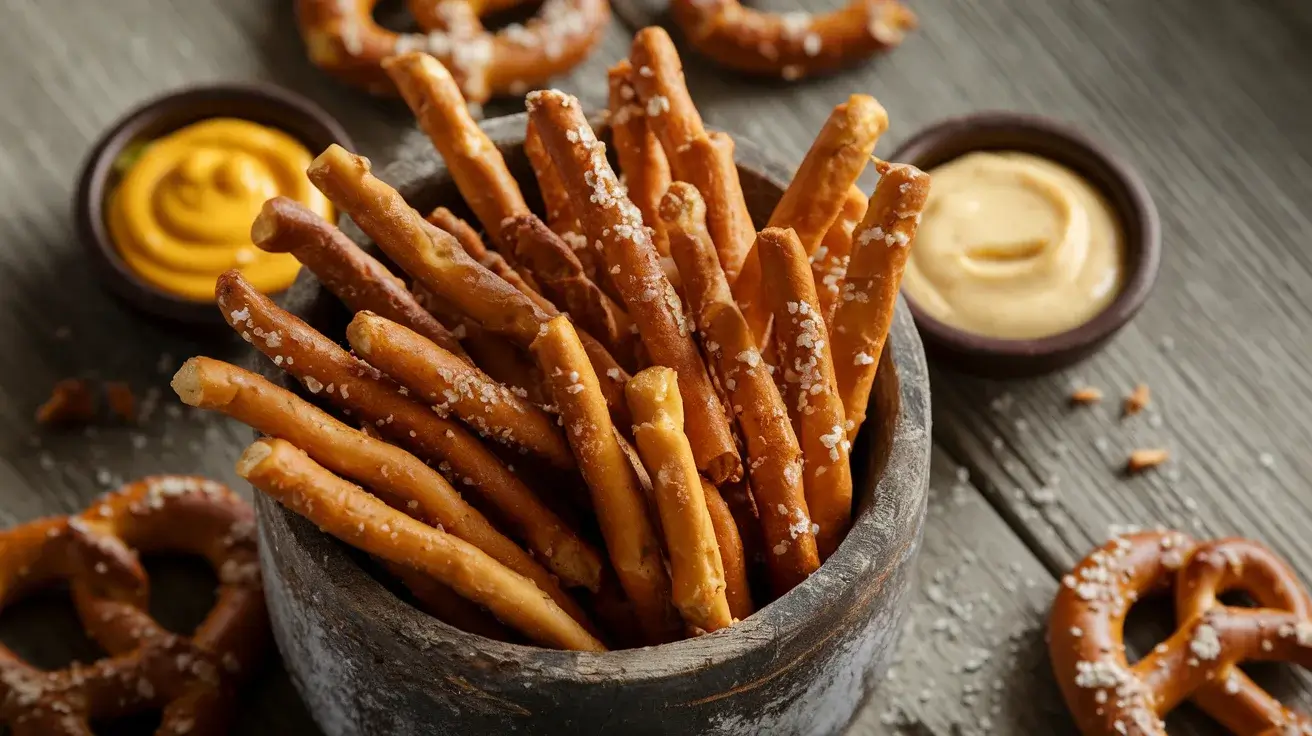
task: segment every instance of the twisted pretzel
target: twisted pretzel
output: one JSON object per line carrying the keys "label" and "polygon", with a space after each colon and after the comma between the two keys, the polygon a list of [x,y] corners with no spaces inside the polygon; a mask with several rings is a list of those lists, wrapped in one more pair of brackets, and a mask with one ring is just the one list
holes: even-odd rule
{"label": "twisted pretzel", "polygon": [[569,70],[585,59],[598,42],[610,17],[607,0],[546,0],[535,17],[525,24],[513,24],[495,33],[488,32],[479,20],[482,16],[524,4],[525,0],[409,0],[408,6],[423,33],[396,33],[377,24],[372,13],[379,0],[297,0],[297,22],[313,64],[346,82],[375,94],[395,95],[397,90],[381,66],[385,58],[413,51],[426,51],[439,59],[451,71],[468,101],[480,104],[495,95],[520,95]]}
{"label": "twisted pretzel", "polygon": [[814,15],[805,12],[767,13],[745,8],[736,0],[672,0],[673,17],[695,49],[724,66],[747,73],[777,76],[790,81],[839,69],[899,45],[907,33],[917,26],[916,16],[898,0],[854,0],[847,7],[829,13]]}
{"label": "twisted pretzel", "polygon": [[[215,482],[191,476],[157,476],[130,483],[77,516],[42,519],[0,533],[0,608],[45,585],[64,581],[70,585],[74,605],[87,632],[110,655],[89,665],[74,663],[66,669],[48,672],[36,669],[0,644],[0,720],[16,736],[91,736],[90,720],[117,718],[152,709],[163,709],[157,736],[188,734],[206,736],[226,733],[238,684],[264,654],[269,638],[265,605],[261,589],[252,510],[228,488]],[[181,552],[201,555],[214,567],[220,582],[216,605],[190,638],[169,632],[148,615],[148,579],[137,558],[137,552]]]}
{"label": "twisted pretzel", "polygon": [[[1149,532],[1113,539],[1086,558],[1064,579],[1051,613],[1049,635],[1050,655],[1066,701],[1084,736],[1166,736],[1162,718],[1187,698],[1234,733],[1243,736],[1275,736],[1312,733],[1312,720],[1284,707],[1238,669],[1245,661],[1290,661],[1312,668],[1312,601],[1289,567],[1263,546],[1238,538],[1199,543],[1178,532]],[[1123,640],[1124,620],[1133,603],[1149,593],[1173,591],[1178,627],[1174,634],[1132,666],[1127,662]],[[1255,609],[1220,604],[1219,595],[1242,591],[1255,601]]]}

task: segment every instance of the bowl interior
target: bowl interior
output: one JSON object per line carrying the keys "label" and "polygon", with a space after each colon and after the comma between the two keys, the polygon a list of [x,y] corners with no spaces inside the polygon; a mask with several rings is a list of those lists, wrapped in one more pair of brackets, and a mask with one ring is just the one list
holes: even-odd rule
{"label": "bowl interior", "polygon": [[987,337],[957,329],[925,313],[908,297],[916,322],[933,351],[961,360],[959,367],[972,372],[1012,376],[1046,372],[1066,365],[1092,353],[1133,316],[1143,304],[1155,280],[1160,259],[1160,225],[1153,201],[1137,172],[1102,145],[1066,125],[1039,116],[1002,112],[971,115],[935,124],[912,137],[893,154],[892,159],[928,170],[975,151],[1018,151],[1034,154],[1062,164],[1086,179],[1102,193],[1117,216],[1125,244],[1125,278],[1121,290],[1111,304],[1087,322],[1068,331],[1041,338],[1013,340]]}
{"label": "bowl interior", "polygon": [[[900,309],[880,365],[869,418],[853,447],[855,510],[853,529],[837,552],[807,581],[737,625],[718,633],[660,646],[698,650],[711,657],[735,638],[762,645],[761,631],[788,632],[812,615],[822,616],[836,595],[875,595],[875,590],[858,590],[850,582],[914,553],[923,519],[929,448],[928,381],[921,347],[906,309]],[[458,631],[402,602],[409,594],[393,585],[387,593],[366,556],[324,535],[304,520],[261,497],[258,506],[265,518],[271,513],[307,551],[307,557],[336,585],[345,585],[370,618],[392,620],[403,636],[438,631],[479,639],[481,649],[519,658],[625,657],[628,650],[592,655],[495,642]],[[455,185],[432,156],[402,159],[378,175],[395,186],[417,210],[424,213],[441,204],[476,224]],[[755,147],[740,140],[737,153],[743,189],[756,226],[764,227],[790,176],[787,168],[771,162]],[[350,314],[336,298],[321,287],[305,269],[283,299],[284,306],[329,337],[342,342]],[[540,195],[522,146],[524,115],[488,121],[484,127],[497,143],[531,207],[541,215]],[[256,354],[257,371],[331,412],[332,408]],[[341,228],[370,253],[392,268],[391,262],[344,215]],[[635,676],[649,666],[639,656],[623,665]],[[890,543],[893,536],[916,540],[910,544]],[[609,132],[598,125],[598,136],[606,141]]]}
{"label": "bowl interior", "polygon": [[107,227],[106,214],[109,198],[127,168],[119,163],[129,159],[139,147],[192,123],[216,117],[233,117],[247,120],[286,132],[304,144],[313,152],[323,150],[335,142],[352,149],[351,138],[324,110],[298,95],[270,86],[231,84],[187,89],[150,100],[127,114],[104,134],[87,156],[74,207],[83,242],[90,249],[111,289],[140,308],[165,319],[201,324],[222,325],[224,321],[212,303],[182,299],[141,279],[120,257]]}

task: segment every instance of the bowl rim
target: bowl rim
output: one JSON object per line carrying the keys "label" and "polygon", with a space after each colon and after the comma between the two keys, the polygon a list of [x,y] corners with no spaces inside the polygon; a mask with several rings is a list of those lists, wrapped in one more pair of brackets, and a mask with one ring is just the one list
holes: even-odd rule
{"label": "bowl rim", "polygon": [[[1109,338],[1133,318],[1146,301],[1156,281],[1162,253],[1160,216],[1149,190],[1139,173],[1122,157],[1070,123],[1031,113],[989,110],[941,119],[919,130],[899,146],[889,159],[928,170],[973,151],[1011,150],[1039,155],[1072,169],[1101,192],[1116,211],[1126,244],[1126,277],[1117,296],[1104,309],[1076,327],[1044,337],[1015,339],[987,336],[954,327],[927,313],[908,293],[902,293],[926,341],[937,342],[961,354],[1016,360],[1050,357],[1095,346]],[[964,145],[963,140],[979,133],[1029,138],[1014,145]]]}
{"label": "bowl rim", "polygon": [[319,141],[307,141],[304,134],[287,130],[289,120],[294,120],[321,139],[325,147],[334,141],[353,151],[354,142],[342,126],[329,113],[306,96],[267,82],[219,82],[188,85],[164,92],[139,103],[115,119],[94,142],[83,159],[72,202],[73,215],[78,238],[95,265],[104,284],[118,297],[155,317],[179,323],[220,326],[224,321],[212,302],[185,299],[145,281],[123,261],[108,229],[105,210],[115,162],[125,149],[150,129],[165,121],[168,131],[217,116],[200,106],[234,99],[267,110],[267,115],[251,115],[248,109],[235,116],[285,131],[313,150]]}
{"label": "bowl rim", "polygon": [[[618,671],[628,683],[681,677],[762,648],[775,647],[780,639],[800,636],[810,618],[784,614],[780,602],[805,598],[808,611],[821,610],[831,592],[865,583],[872,598],[883,588],[887,571],[906,566],[917,554],[924,527],[927,503],[931,446],[931,421],[928,370],[920,339],[907,308],[897,309],[883,365],[895,370],[898,413],[889,423],[893,441],[881,468],[867,451],[865,469],[854,468],[872,497],[859,513],[844,541],[819,570],[794,589],[728,629],[665,644],[595,653],[560,650],[498,641],[466,632],[426,615],[394,594],[348,555],[344,545],[262,494],[255,494],[263,547],[267,547],[269,518],[276,517],[288,536],[303,545],[302,532],[315,535],[330,552],[306,554],[311,565],[340,588],[368,587],[381,594],[370,596],[373,602],[401,615],[376,615],[370,619],[404,641],[433,641],[435,629],[449,642],[474,645],[472,653],[462,648],[462,655],[498,662],[514,662],[543,679],[588,684],[615,684]],[[790,175],[789,168],[770,158],[763,147],[736,137],[738,168],[750,168],[782,192]],[[377,175],[407,195],[428,178],[445,175],[446,168],[438,161],[436,170],[424,173],[425,162],[402,158],[383,168]],[[522,145],[526,113],[485,120],[481,125],[499,147]],[[292,302],[322,288],[305,269],[287,295]],[[257,372],[281,380],[280,371],[255,354]],[[362,246],[370,242],[342,214],[343,229]],[[901,547],[893,549],[901,528],[912,525]],[[870,432],[862,431],[855,444],[870,443]],[[653,649],[670,656],[651,657]],[[852,540],[866,540],[861,550]],[[870,476],[875,468],[881,471],[877,479]]]}

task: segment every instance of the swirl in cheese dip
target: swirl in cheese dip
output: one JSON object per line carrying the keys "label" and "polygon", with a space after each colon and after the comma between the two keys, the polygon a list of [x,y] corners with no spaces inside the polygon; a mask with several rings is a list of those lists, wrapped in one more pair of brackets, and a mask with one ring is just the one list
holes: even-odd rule
{"label": "swirl in cheese dip", "polygon": [[915,245],[908,262],[902,288],[921,310],[948,325],[984,336],[1007,339],[1041,338],[1063,332],[1083,324],[1109,306],[1122,286],[1125,254],[1124,237],[1115,212],[1093,186],[1074,172],[1045,158],[1018,152],[973,152],[931,170],[932,185]]}
{"label": "swirl in cheese dip", "polygon": [[291,285],[300,265],[290,254],[271,254],[258,250],[251,241],[250,228],[264,201],[281,194],[297,200],[325,218],[331,218],[331,206],[304,174],[313,157],[303,144],[284,132],[242,119],[214,118],[191,124],[146,144],[109,197],[107,223],[117,251],[127,265],[146,282],[166,292],[195,301],[212,301],[217,276],[235,267],[262,292],[277,292]]}

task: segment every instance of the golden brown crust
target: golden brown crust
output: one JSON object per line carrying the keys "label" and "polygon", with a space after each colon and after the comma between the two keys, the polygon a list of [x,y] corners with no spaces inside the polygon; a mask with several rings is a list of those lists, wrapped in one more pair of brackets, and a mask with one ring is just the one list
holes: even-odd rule
{"label": "golden brown crust", "polygon": [[632,80],[644,110],[648,113],[647,124],[655,133],[667,155],[674,180],[689,182],[698,189],[707,206],[707,226],[726,276],[733,283],[744,266],[756,231],[745,203],[728,136],[721,136],[717,141],[708,135],[686,86],[678,54],[668,34],[660,28],[650,27],[639,32],[633,41],[630,60],[635,71]]}
{"label": "golden brown crust", "polygon": [[465,201],[473,211],[493,242],[500,243],[500,227],[504,219],[529,212],[516,180],[507,168],[501,153],[470,115],[459,87],[447,69],[433,57],[423,53],[413,52],[383,60],[383,67],[396,85],[421,127],[439,153]]}
{"label": "golden brown crust", "polygon": [[380,26],[371,15],[379,0],[296,0],[297,23],[312,63],[345,82],[378,95],[395,95],[395,86],[382,69],[384,60],[397,54],[427,50],[450,68],[464,95],[472,102],[481,103],[493,96],[521,94],[570,69],[585,59],[598,42],[609,20],[609,5],[603,0],[548,0],[537,15],[525,23],[506,28],[494,34],[486,31],[477,16],[522,4],[522,0],[470,3],[453,0],[411,0],[409,6],[423,33],[397,33]]}
{"label": "golden brown crust", "polygon": [[266,201],[251,228],[252,240],[257,247],[270,253],[290,253],[353,312],[368,310],[405,325],[448,351],[469,360],[456,338],[449,330],[418,303],[402,282],[381,263],[367,254],[337,228],[295,200],[279,196]]}
{"label": "golden brown crust", "polygon": [[[271,641],[259,570],[253,511],[235,493],[219,483],[195,476],[154,476],[135,481],[97,499],[90,508],[75,516],[44,518],[0,532],[0,606],[14,603],[29,593],[65,582],[86,633],[107,655],[96,661],[49,672],[29,665],[8,649],[0,650],[4,696],[0,724],[17,735],[91,735],[90,721],[102,722],[153,711],[159,714],[159,733],[216,736],[227,732],[232,713],[239,707],[235,697],[244,680],[259,667]],[[149,614],[149,580],[138,559],[145,554],[191,554],[206,560],[219,579],[214,604],[191,637],[180,636],[162,626]]]}
{"label": "golden brown crust", "polygon": [[476,367],[464,362],[405,327],[369,312],[359,312],[346,328],[347,339],[357,354],[409,390],[410,396],[429,405],[438,416],[455,416],[483,437],[544,459],[553,466],[567,471],[575,467],[574,458],[553,417],[492,379]]}
{"label": "golden brown crust", "polygon": [[712,632],[730,625],[732,617],[726,595],[725,573],[714,528],[688,439],[683,430],[683,410],[675,371],[656,365],[634,376],[626,386],[626,394],[634,422],[633,437],[643,464],[651,478],[663,536],[670,563],[674,603],[686,623],[697,631]]}
{"label": "golden brown crust", "polygon": [[518,262],[533,275],[543,291],[559,309],[568,313],[577,324],[599,340],[608,351],[629,370],[636,368],[638,352],[638,339],[628,314],[589,277],[575,253],[563,240],[533,214],[513,218],[503,224],[503,235],[508,247],[512,247]]}
{"label": "golden brown crust", "polygon": [[[816,252],[826,231],[832,226],[844,206],[845,196],[864,170],[878,140],[889,126],[885,109],[872,97],[857,94],[834,108],[771,216],[768,227],[794,229],[808,257]],[[770,308],[763,297],[760,263],[753,252],[747,260],[740,278],[733,285],[734,294],[759,341],[768,332]]]}
{"label": "golden brown crust", "polygon": [[738,524],[728,504],[714,485],[702,477],[703,494],[719,548],[726,581],[725,594],[732,618],[740,621],[751,615],[755,610],[748,574],[746,555]]}
{"label": "golden brown crust", "polygon": [[741,463],[723,410],[696,347],[681,301],[665,275],[638,210],[626,196],[605,156],[603,145],[597,141],[575,98],[546,90],[529,95],[529,112],[582,218],[582,225],[589,238],[601,242],[604,262],[619,289],[629,314],[653,363],[676,369],[687,415],[687,428],[700,469],[716,482],[741,477]]}
{"label": "golden brown crust", "polygon": [[833,321],[833,357],[839,390],[844,402],[848,440],[854,439],[866,416],[868,400],[892,319],[906,262],[929,191],[930,177],[913,166],[882,162],[878,164],[881,175],[865,216],[856,231],[855,242]]}
{"label": "golden brown crust", "polygon": [[763,291],[772,310],[784,399],[805,460],[803,482],[810,517],[818,528],[815,536],[822,561],[832,554],[847,533],[851,519],[853,489],[842,401],[837,389],[828,331],[822,318],[808,258],[799,239],[791,229],[768,228],[760,233],[755,246],[763,267]]}
{"label": "golden brown crust", "polygon": [[744,7],[736,0],[672,0],[671,7],[675,20],[687,36],[690,45],[706,56],[729,68],[744,72],[779,77],[789,81],[837,70],[899,45],[907,33],[917,26],[916,16],[898,0],[855,0],[845,7],[828,13],[813,15],[804,12],[770,13]]}
{"label": "golden brown crust", "polygon": [[855,228],[863,218],[868,207],[868,197],[854,184],[847,192],[839,216],[825,233],[820,246],[812,256],[812,273],[821,312],[827,327],[832,326],[832,317],[837,305],[840,287],[849,262]]}
{"label": "golden brown crust", "polygon": [[669,253],[663,225],[658,216],[659,202],[671,181],[671,175],[669,163],[657,137],[647,124],[647,111],[640,103],[632,81],[632,66],[628,60],[620,60],[608,71],[609,93],[608,121],[619,166],[631,200],[642,214],[644,223],[652,229],[653,244],[662,257],[668,257]]}
{"label": "golden brown crust", "polygon": [[261,491],[344,542],[387,561],[417,569],[491,611],[499,619],[540,644],[555,648],[585,651],[604,651],[604,646],[529,579],[511,570],[471,543],[393,509],[363,489],[333,474],[292,444],[282,439],[262,439],[249,446],[236,465],[238,473]]}
{"label": "golden brown crust", "polygon": [[293,394],[248,371],[208,358],[191,358],[175,375],[172,386],[187,405],[222,412],[265,434],[290,441],[335,472],[367,485],[375,494],[388,497],[418,519],[437,525],[474,545],[533,582],[580,622],[586,622],[586,615],[560,587],[550,573],[490,524],[486,518],[462,499],[457,491],[437,472],[403,449],[372,438],[342,423]]}
{"label": "golden brown crust", "polygon": [[782,595],[819,568],[819,558],[803,486],[803,459],[782,398],[747,324],[734,301],[704,226],[705,209],[697,192],[689,183],[677,182],[672,184],[661,205],[669,236],[671,249],[684,280],[685,293],[696,315],[698,328],[720,383],[726,390],[747,448],[749,474],[764,533],[765,555],[776,594]]}
{"label": "golden brown crust", "polygon": [[488,612],[477,604],[459,595],[455,590],[414,568],[375,558],[392,576],[397,578],[410,592],[417,607],[425,613],[463,631],[500,641],[514,641],[514,634]]}
{"label": "golden brown crust", "polygon": [[678,639],[681,627],[671,601],[671,583],[661,556],[661,545],[648,510],[647,502],[628,458],[620,446],[595,375],[571,324],[563,315],[551,320],[531,348],[547,378],[569,442],[574,450],[581,471],[590,491],[611,561],[650,644]]}
{"label": "golden brown crust", "polygon": [[[379,434],[435,466],[452,481],[486,499],[512,529],[568,585],[596,589],[602,564],[595,550],[576,536],[510,469],[460,423],[440,416],[419,400],[422,395],[403,388],[272,302],[246,282],[237,271],[220,275],[215,296],[225,319],[241,335],[318,397],[322,397],[375,429]],[[550,430],[555,432],[554,422],[548,421]]]}

